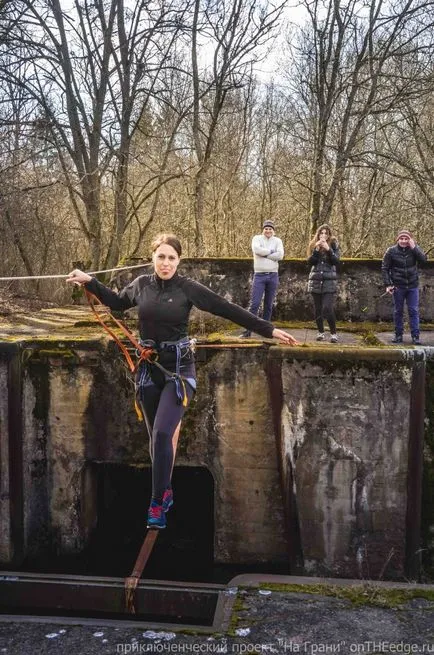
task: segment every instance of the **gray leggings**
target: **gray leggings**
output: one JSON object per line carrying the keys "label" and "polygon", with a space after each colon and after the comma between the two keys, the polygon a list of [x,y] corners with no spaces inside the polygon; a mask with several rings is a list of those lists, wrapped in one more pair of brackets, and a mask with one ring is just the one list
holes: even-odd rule
{"label": "gray leggings", "polygon": [[[185,386],[187,395],[187,407],[180,403],[176,391],[176,386],[173,380],[167,380],[162,372],[154,368],[149,383],[141,391],[139,402],[145,418],[150,438],[150,454],[152,462],[152,499],[160,505],[165,490],[170,484],[174,458],[172,439],[176,429],[182,418],[194,394],[192,386],[186,382]],[[195,378],[194,364],[181,367],[181,372],[184,376]]]}

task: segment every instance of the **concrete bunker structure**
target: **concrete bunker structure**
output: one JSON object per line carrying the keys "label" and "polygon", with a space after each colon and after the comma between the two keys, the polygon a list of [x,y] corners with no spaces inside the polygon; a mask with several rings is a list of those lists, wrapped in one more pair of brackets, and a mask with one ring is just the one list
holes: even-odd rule
{"label": "concrete bunker structure", "polygon": [[[197,491],[204,490],[203,512],[210,515],[203,525],[211,543],[206,556],[217,564],[282,564],[288,573],[338,577],[399,579],[418,576],[420,560],[421,509],[423,450],[426,410],[427,374],[432,377],[434,354],[431,349],[337,348],[286,348],[268,344],[244,346],[235,342],[213,346],[204,342],[198,352],[198,394],[184,421],[176,465],[188,481],[199,475]],[[103,506],[110,515],[109,495],[115,493],[114,477],[124,471],[121,480],[140,478],[150,465],[144,428],[137,420],[132,403],[133,388],[114,344],[91,336],[87,338],[31,339],[0,343],[0,565],[16,571],[25,562],[80,556],[94,540]],[[126,503],[125,520],[118,532],[128,534],[129,521],[144,533],[144,512],[148,500],[143,477]],[[188,499],[182,480],[178,485],[179,500],[170,520],[176,526],[176,511],[187,517]],[[196,550],[207,549],[204,541]]]}

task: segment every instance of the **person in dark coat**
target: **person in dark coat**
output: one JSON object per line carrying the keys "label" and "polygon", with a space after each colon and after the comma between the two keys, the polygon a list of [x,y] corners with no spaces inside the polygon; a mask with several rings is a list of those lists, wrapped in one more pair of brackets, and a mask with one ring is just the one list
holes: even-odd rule
{"label": "person in dark coat", "polygon": [[308,292],[312,294],[315,311],[315,319],[318,330],[317,341],[324,341],[325,337],[324,328],[324,319],[328,321],[330,332],[330,342],[335,343],[339,340],[336,331],[336,320],[334,306],[337,289],[337,273],[336,266],[339,261],[340,253],[337,239],[332,234],[331,228],[327,224],[323,224],[318,229],[314,237],[308,245],[308,263],[311,267],[308,282]]}
{"label": "person in dark coat", "polygon": [[150,451],[152,463],[152,496],[147,518],[147,528],[161,529],[166,527],[166,513],[173,503],[171,478],[180,426],[183,415],[195,392],[196,378],[194,355],[187,332],[190,312],[193,306],[230,320],[267,338],[275,338],[286,345],[296,345],[297,341],[289,333],[274,327],[272,323],[259,318],[235,304],[228,301],[198,282],[178,274],[177,270],[181,255],[181,244],[175,235],[161,233],[152,244],[152,257],[155,274],[139,276],[117,294],[83,271],[75,268],[67,278],[67,282],[82,285],[100,299],[103,304],[114,310],[126,310],[134,306],[138,306],[140,339],[143,346],[153,349],[160,367],[146,360],[141,362],[136,377],[136,395],[146,423],[150,439]]}
{"label": "person in dark coat", "polygon": [[417,245],[410,232],[406,229],[401,229],[398,234],[395,245],[388,248],[385,253],[382,262],[382,272],[384,283],[386,287],[386,292],[393,295],[394,308],[393,312],[395,332],[392,343],[399,344],[403,343],[404,327],[403,323],[404,303],[407,302],[411,336],[413,345],[420,345],[419,298],[419,280],[418,265],[427,262],[427,257],[421,248]]}

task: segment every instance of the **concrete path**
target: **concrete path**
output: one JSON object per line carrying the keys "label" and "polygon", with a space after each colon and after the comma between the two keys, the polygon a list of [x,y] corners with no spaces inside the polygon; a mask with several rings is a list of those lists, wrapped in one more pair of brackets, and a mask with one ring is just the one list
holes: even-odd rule
{"label": "concrete path", "polygon": [[[288,332],[292,334],[301,344],[308,344],[312,346],[318,346],[322,347],[327,346],[334,348],[339,347],[339,345],[350,346],[370,345],[365,342],[363,333],[358,333],[351,331],[345,330],[345,328],[338,330],[338,343],[330,343],[330,333],[326,331],[324,341],[316,341],[317,331],[311,328],[299,329],[301,328],[283,328]],[[390,343],[395,333],[392,331],[381,332],[372,333],[380,343],[394,348],[407,347],[413,347],[410,335],[404,335],[404,343],[400,346]],[[434,330],[425,330],[421,332],[421,341],[423,346],[434,346]],[[248,342],[255,339],[263,339],[254,333],[250,339],[242,339],[242,342]],[[243,330],[237,330],[231,334],[240,336]]]}
{"label": "concrete path", "polygon": [[263,575],[257,582],[247,580],[250,576],[240,576],[229,583],[227,592],[233,594],[235,602],[225,628],[214,634],[195,634],[190,630],[180,631],[159,625],[146,628],[56,624],[33,622],[0,622],[0,653],[7,655],[91,655],[149,653],[226,653],[230,654],[271,653],[314,655],[325,653],[378,655],[386,653],[421,654],[434,652],[434,586],[404,585],[412,598],[403,599],[390,583],[362,583],[358,581],[331,581],[336,587],[324,586],[324,593],[318,582],[308,578]]}
{"label": "concrete path", "polygon": [[[82,337],[84,332],[93,339],[103,336],[103,330],[86,306],[69,306],[60,308],[49,308],[41,309],[35,312],[21,312],[0,317],[0,339],[14,339],[18,340],[30,338],[42,339],[48,335],[52,336],[58,334],[60,338],[72,338]],[[327,331],[324,342],[316,342],[317,331],[311,327],[301,328],[284,328],[289,332],[302,344],[325,346],[333,348],[341,346],[354,346],[369,345],[364,341],[363,332],[357,333],[344,328],[338,330],[339,343],[335,344],[330,343],[330,335]],[[403,347],[390,344],[393,335],[392,331],[384,332],[380,331],[373,333],[380,343],[394,347]],[[434,346],[434,331],[422,330],[421,335],[422,346]],[[224,332],[227,338],[238,337],[242,334],[242,329]],[[404,347],[411,346],[411,338],[407,333],[404,337]],[[253,335],[253,339],[242,339],[241,342],[252,342],[262,337]]]}

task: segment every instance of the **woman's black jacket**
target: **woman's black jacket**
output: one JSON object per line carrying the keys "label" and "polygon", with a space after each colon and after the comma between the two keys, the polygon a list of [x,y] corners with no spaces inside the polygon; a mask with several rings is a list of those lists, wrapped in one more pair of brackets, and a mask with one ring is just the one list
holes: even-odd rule
{"label": "woman's black jacket", "polygon": [[137,305],[138,309],[140,337],[144,340],[152,339],[157,344],[167,341],[177,341],[186,337],[188,333],[189,314],[193,306],[197,308],[228,319],[267,338],[271,338],[274,327],[272,323],[262,320],[239,306],[226,300],[205,286],[189,278],[176,273],[170,280],[163,280],[155,275],[141,275],[117,294],[94,278],[84,286],[111,309],[123,311]]}
{"label": "woman's black jacket", "polygon": [[309,274],[308,285],[308,292],[313,293],[335,293],[337,290],[337,276],[336,265],[338,264],[340,255],[339,248],[337,241],[332,241],[328,251],[322,249],[318,250],[314,249],[311,255],[308,259],[308,263],[312,266]]}
{"label": "woman's black jacket", "polygon": [[416,288],[419,282],[418,267],[418,263],[424,264],[427,260],[427,257],[420,247],[416,245],[412,250],[410,247],[403,247],[396,245],[387,249],[382,261],[382,269],[383,279],[386,286],[394,286],[408,288]]}

